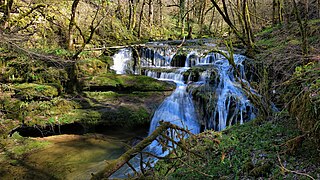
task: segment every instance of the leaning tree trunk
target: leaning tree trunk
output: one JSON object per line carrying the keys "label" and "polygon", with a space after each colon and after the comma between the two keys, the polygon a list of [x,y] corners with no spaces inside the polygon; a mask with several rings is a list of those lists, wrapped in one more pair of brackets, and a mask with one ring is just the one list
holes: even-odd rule
{"label": "leaning tree trunk", "polygon": [[246,41],[244,37],[241,34],[236,27],[231,21],[228,14],[226,5],[225,0],[222,0],[223,6],[224,11],[222,11],[222,10],[215,0],[211,0],[212,3],[218,11],[219,13],[222,17],[225,22],[226,22],[233,32],[237,37],[244,45],[249,46]]}
{"label": "leaning tree trunk", "polygon": [[[178,130],[183,131],[189,134],[191,134],[190,132],[176,125],[172,124],[168,122],[160,122],[160,126],[155,129],[155,130],[152,134],[141,141],[135,146],[130,149],[125,153],[118,158],[119,159],[114,160],[105,166],[104,169],[95,174],[93,174],[91,180],[98,180],[107,178],[117,171],[119,169],[137,154],[141,152],[146,147],[150,144],[159,136],[169,128]],[[178,143],[175,144],[180,147],[182,146]]]}

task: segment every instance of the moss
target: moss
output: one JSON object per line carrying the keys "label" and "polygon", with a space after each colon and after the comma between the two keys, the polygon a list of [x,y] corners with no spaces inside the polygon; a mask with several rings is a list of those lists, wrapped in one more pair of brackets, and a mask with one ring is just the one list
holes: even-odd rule
{"label": "moss", "polygon": [[15,90],[15,95],[20,98],[23,99],[30,100],[35,99],[52,98],[57,96],[58,95],[58,91],[56,87],[48,85],[39,84],[31,83],[24,83],[22,84],[18,84],[14,86]]}
{"label": "moss", "polygon": [[62,124],[74,122],[74,118],[71,117],[75,115],[74,113],[74,109],[79,108],[79,105],[75,102],[58,97],[49,100],[41,101],[32,101],[26,102],[16,99],[3,99],[3,109],[8,112],[5,117],[9,119],[14,119],[19,120],[24,123],[31,126],[36,124],[45,126],[49,124]]}
{"label": "moss", "polygon": [[173,90],[174,86],[168,83],[162,81],[156,80],[150,77],[145,76],[127,75],[106,74],[102,76],[96,76],[88,78],[84,80],[84,86],[85,86],[92,90],[92,89],[111,90],[132,91],[164,91]]}
{"label": "moss", "polygon": [[[46,147],[49,145],[50,145],[50,143],[46,141],[38,141],[20,136],[21,135],[17,132],[14,132],[11,137],[6,139],[6,149],[7,147],[6,155],[12,160],[10,161],[16,165],[17,165],[21,163],[21,158],[27,154],[35,151],[36,150]],[[3,141],[2,143],[0,139],[0,142],[2,145]]]}
{"label": "moss", "polygon": [[86,124],[89,126],[98,125],[98,124],[106,126],[113,126],[118,127],[131,128],[149,123],[151,114],[145,109],[141,107],[137,108],[135,108],[128,106],[121,106],[116,109],[103,108],[99,109],[89,109],[83,110],[79,109],[75,111],[74,120],[82,122],[80,123]]}
{"label": "moss", "polygon": [[267,161],[267,162],[264,161],[262,162],[256,167],[251,170],[249,174],[252,176],[257,177],[262,177],[268,174],[270,171],[273,165],[271,162]]}
{"label": "moss", "polygon": [[107,69],[108,65],[102,61],[98,59],[94,58],[89,58],[91,59],[85,59],[78,62],[78,67],[80,71],[81,76],[93,76],[98,75],[102,73],[106,73],[108,71]]}
{"label": "moss", "polygon": [[[283,151],[285,147],[281,146],[281,144],[298,135],[298,133],[294,124],[288,124],[291,120],[286,119],[287,115],[283,114],[278,116],[276,121],[255,125],[254,122],[249,122],[243,125],[236,125],[224,131],[219,133],[211,131],[206,131],[189,140],[194,143],[190,149],[193,152],[199,153],[206,158],[204,159],[189,154],[184,156],[182,151],[178,150],[177,156],[184,157],[180,159],[189,165],[186,166],[174,160],[175,155],[171,154],[173,159],[165,161],[159,161],[156,166],[156,171],[157,177],[162,177],[163,173],[169,172],[165,177],[181,179],[208,178],[205,174],[212,176],[216,179],[223,177],[228,177],[228,179],[248,179],[260,177],[272,177],[275,173],[279,172],[279,168],[277,165],[279,152]],[[287,166],[296,164],[296,160],[281,153],[280,158],[286,159]],[[305,157],[307,162],[309,156],[300,151],[300,155]],[[190,167],[199,170],[202,174],[192,170]],[[171,171],[166,171],[165,167],[171,168]],[[218,141],[220,143],[214,143]]]}

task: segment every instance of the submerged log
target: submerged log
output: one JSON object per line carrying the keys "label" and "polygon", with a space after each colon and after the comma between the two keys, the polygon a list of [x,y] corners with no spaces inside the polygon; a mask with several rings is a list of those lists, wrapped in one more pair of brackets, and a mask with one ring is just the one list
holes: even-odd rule
{"label": "submerged log", "polygon": [[104,169],[95,174],[92,174],[91,180],[97,180],[105,178],[107,178],[117,171],[119,169],[131,159],[140,152],[146,147],[150,144],[160,135],[169,128],[180,130],[185,132],[189,134],[193,134],[191,132],[176,125],[166,122],[160,121],[160,126],[156,128],[154,132],[149,136],[130,149],[125,153],[118,158],[119,159],[114,160],[105,166]]}

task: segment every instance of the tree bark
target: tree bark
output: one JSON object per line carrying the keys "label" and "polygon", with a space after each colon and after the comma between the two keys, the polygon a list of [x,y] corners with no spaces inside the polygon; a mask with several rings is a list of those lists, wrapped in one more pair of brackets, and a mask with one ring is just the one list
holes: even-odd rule
{"label": "tree bark", "polygon": [[278,23],[276,23],[276,17],[275,19],[276,15],[276,0],[273,0],[272,3],[272,21],[274,25]]}
{"label": "tree bark", "polygon": [[128,20],[129,18],[128,26],[128,30],[132,32],[135,27],[136,21],[136,7],[135,0],[129,0],[129,15]]}
{"label": "tree bark", "polygon": [[308,20],[307,15],[305,21],[303,24],[302,20],[299,10],[295,1],[296,0],[292,0],[294,7],[294,9],[297,21],[298,21],[300,32],[302,40],[302,51],[303,55],[307,55],[308,54],[308,50],[307,33],[306,31],[307,27],[307,22]]}
{"label": "tree bark", "polygon": [[318,12],[318,18],[320,18],[320,0],[317,0],[317,4]]}
{"label": "tree bark", "polygon": [[154,9],[153,11],[154,7],[153,4],[153,0],[149,0],[149,5],[148,3],[149,7],[149,14],[148,18],[149,22],[149,26],[150,30],[152,29],[154,18]]}
{"label": "tree bark", "polygon": [[163,18],[164,20],[163,13],[163,4],[162,0],[160,0],[158,1],[159,5],[159,20],[161,28],[163,25]]}
{"label": "tree bark", "polygon": [[181,24],[181,37],[184,36],[185,22],[185,0],[180,0],[180,6],[179,4],[180,10],[179,17]]}
{"label": "tree bark", "polygon": [[139,20],[138,29],[138,36],[140,39],[141,35],[141,29],[143,14],[145,4],[145,0],[143,0],[142,5],[140,12]]}
{"label": "tree bark", "polygon": [[74,50],[74,42],[73,44],[74,37],[73,39],[75,28],[76,23],[75,20],[77,7],[79,3],[80,0],[74,0],[72,5],[71,12],[70,22],[69,25],[68,36],[67,40],[68,38],[68,50]]}
{"label": "tree bark", "polygon": [[247,40],[247,44],[248,42],[249,47],[253,47],[253,35],[252,31],[250,18],[249,9],[248,5],[247,0],[243,0],[243,16],[245,27],[246,34]]}

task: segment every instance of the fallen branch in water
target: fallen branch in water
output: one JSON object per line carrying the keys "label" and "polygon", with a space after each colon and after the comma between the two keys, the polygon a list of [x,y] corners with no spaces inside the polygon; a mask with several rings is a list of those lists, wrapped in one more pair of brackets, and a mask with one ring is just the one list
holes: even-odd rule
{"label": "fallen branch in water", "polygon": [[158,126],[152,134],[140,142],[135,146],[130,149],[125,153],[118,158],[119,159],[114,160],[105,166],[104,169],[95,174],[92,174],[91,180],[96,180],[100,179],[107,178],[117,171],[119,169],[131,159],[139,153],[146,147],[150,144],[160,135],[169,128],[179,130],[187,133],[191,135],[193,134],[191,132],[176,125],[166,122],[160,121],[160,126]]}

